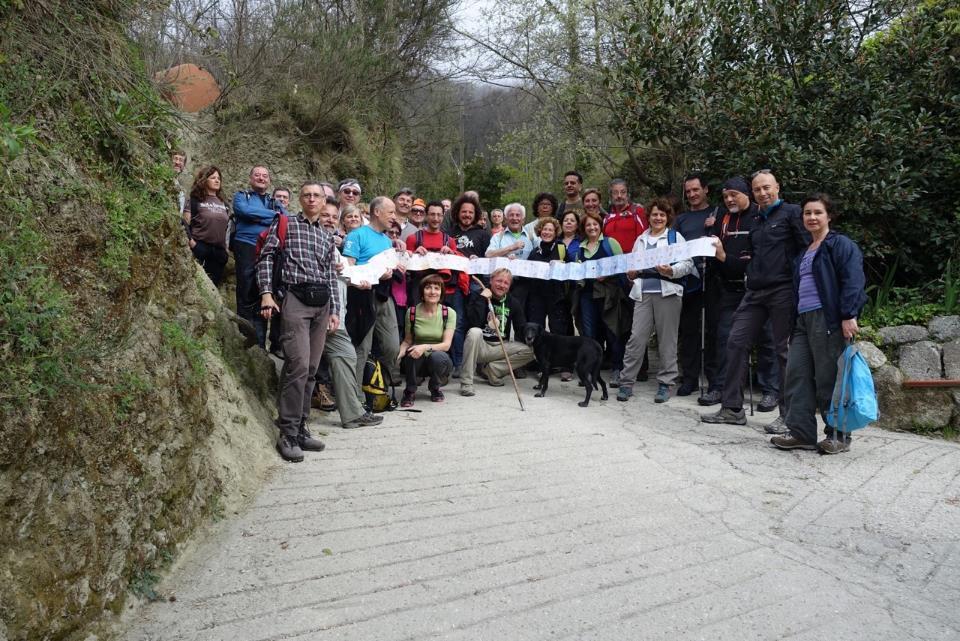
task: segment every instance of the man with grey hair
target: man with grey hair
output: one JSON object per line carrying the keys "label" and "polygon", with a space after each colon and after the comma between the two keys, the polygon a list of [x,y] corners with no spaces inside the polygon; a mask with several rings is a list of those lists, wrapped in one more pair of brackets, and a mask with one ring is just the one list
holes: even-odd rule
{"label": "man with grey hair", "polygon": [[485,255],[490,258],[504,256],[526,260],[533,249],[533,244],[529,237],[523,232],[523,225],[525,218],[525,209],[522,204],[515,202],[507,205],[504,209],[504,229],[492,237]]}
{"label": "man with grey hair", "polygon": [[282,205],[276,201],[268,191],[270,180],[269,170],[264,165],[256,165],[250,170],[249,179],[250,190],[239,191],[234,194],[232,204],[236,227],[234,237],[229,240],[234,256],[236,271],[236,296],[237,314],[255,327],[259,346],[264,348],[266,344],[266,321],[257,311],[258,294],[257,289],[256,264],[257,260],[255,248],[260,233],[269,227],[278,213],[286,213]]}
{"label": "man with grey hair", "polygon": [[[325,444],[312,436],[306,427],[318,368],[328,332],[335,332],[340,325],[341,303],[335,269],[337,253],[332,236],[323,229],[320,219],[325,200],[322,189],[317,183],[307,182],[300,188],[299,199],[303,212],[289,219],[281,253],[278,219],[271,224],[256,269],[256,281],[260,294],[260,315],[267,320],[282,308],[282,338],[285,357],[279,384],[277,426],[280,432],[276,447],[282,458],[293,463],[304,459],[303,451],[322,451]],[[278,302],[273,266],[276,260],[281,260],[280,279],[287,294]]]}
{"label": "man with grey hair", "polygon": [[[394,381],[400,380],[397,357],[399,352],[399,332],[398,321],[391,298],[391,284],[395,270],[387,269],[372,290],[363,291],[355,289],[351,291],[350,310],[352,318],[355,310],[362,313],[358,315],[367,319],[358,327],[348,327],[357,349],[357,378],[362,387],[363,370],[375,336],[378,342],[383,363]],[[392,248],[394,244],[386,232],[397,223],[395,203],[388,197],[380,196],[370,200],[370,225],[361,226],[349,233],[345,238],[342,252],[351,265],[364,265],[379,253]],[[358,307],[370,313],[364,315]]]}
{"label": "man with grey hair", "polygon": [[636,240],[649,226],[644,208],[640,205],[632,203],[629,190],[626,181],[620,178],[614,178],[609,185],[611,203],[610,210],[604,221],[603,230],[604,236],[616,239],[620,245],[623,253],[630,253]]}

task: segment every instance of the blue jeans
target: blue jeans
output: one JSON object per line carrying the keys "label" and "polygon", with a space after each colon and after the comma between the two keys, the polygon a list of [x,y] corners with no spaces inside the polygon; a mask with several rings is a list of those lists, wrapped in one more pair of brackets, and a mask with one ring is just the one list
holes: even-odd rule
{"label": "blue jeans", "polygon": [[[456,312],[456,326],[450,353],[454,367],[458,367],[462,366],[465,337],[467,329],[465,308],[467,297],[458,287],[454,292],[446,296],[446,304]],[[472,291],[480,292],[480,287],[472,279],[470,285]]]}
{"label": "blue jeans", "polygon": [[623,365],[625,345],[619,336],[607,326],[602,317],[603,299],[594,299],[591,291],[585,291],[580,293],[579,303],[583,335],[593,338],[602,344],[605,338],[612,369],[621,370]]}

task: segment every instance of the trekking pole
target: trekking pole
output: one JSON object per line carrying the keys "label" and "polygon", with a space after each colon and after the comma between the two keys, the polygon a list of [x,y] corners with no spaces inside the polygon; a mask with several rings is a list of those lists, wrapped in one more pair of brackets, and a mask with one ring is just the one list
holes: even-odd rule
{"label": "trekking pole", "polygon": [[748,354],[748,371],[749,393],[750,417],[754,416],[753,382],[753,349]]}
{"label": "trekking pole", "polygon": [[707,392],[708,384],[705,369],[705,326],[706,322],[705,311],[707,300],[707,261],[704,257],[702,267],[703,267],[702,280],[701,303],[701,314],[700,319],[701,323],[700,364],[700,371],[699,382],[701,399]]}
{"label": "trekking pole", "polygon": [[[515,391],[517,396],[521,411],[525,411],[518,385],[505,345],[499,326],[496,314],[491,301],[488,298],[487,303],[489,312],[493,317],[493,326],[502,350]],[[474,275],[470,276],[485,289],[487,287]]]}

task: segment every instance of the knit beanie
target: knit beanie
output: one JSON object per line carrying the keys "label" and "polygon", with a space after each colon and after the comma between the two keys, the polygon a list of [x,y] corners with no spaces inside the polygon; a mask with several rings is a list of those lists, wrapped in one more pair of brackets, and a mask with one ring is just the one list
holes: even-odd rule
{"label": "knit beanie", "polygon": [[722,188],[724,191],[729,190],[737,191],[749,196],[751,195],[751,191],[746,179],[741,176],[737,176],[728,179],[724,182]]}

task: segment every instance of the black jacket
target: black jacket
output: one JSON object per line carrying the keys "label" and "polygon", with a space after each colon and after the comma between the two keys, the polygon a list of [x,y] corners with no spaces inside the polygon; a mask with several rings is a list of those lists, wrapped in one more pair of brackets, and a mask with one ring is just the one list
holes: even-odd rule
{"label": "black jacket", "polygon": [[[813,261],[812,269],[828,332],[840,330],[842,320],[857,319],[867,301],[865,290],[865,277],[863,269],[863,255],[856,243],[846,236],[831,230],[821,244]],[[796,257],[793,267],[793,278],[795,294],[799,297],[800,265],[803,255],[802,253]]]}
{"label": "black jacket", "polygon": [[801,210],[799,206],[780,201],[765,214],[761,212],[756,216],[754,226],[749,236],[750,244],[750,260],[746,268],[746,287],[752,291],[792,284],[793,264],[797,256],[802,254],[812,241],[810,234],[803,228]]}
{"label": "black jacket", "polygon": [[717,237],[721,240],[726,256],[725,261],[721,262],[717,260],[711,261],[710,266],[719,277],[720,281],[729,289],[743,289],[746,268],[749,262],[750,252],[750,245],[749,234],[757,223],[756,219],[759,211],[756,203],[751,203],[746,210],[736,213],[726,211],[718,213],[715,224],[709,234]]}
{"label": "black jacket", "polygon": [[[517,340],[522,340],[524,326],[526,322],[526,318],[522,304],[514,294],[508,292],[506,300],[493,298],[491,301],[498,314],[502,311],[506,314],[506,322],[501,322],[501,331],[505,341],[510,339],[512,329],[514,336],[521,337]],[[487,300],[478,291],[471,291],[466,304],[466,316],[467,328],[479,327],[484,329],[484,338],[489,341],[497,341],[496,336],[492,329],[487,332],[488,326],[487,320],[488,310]]]}

